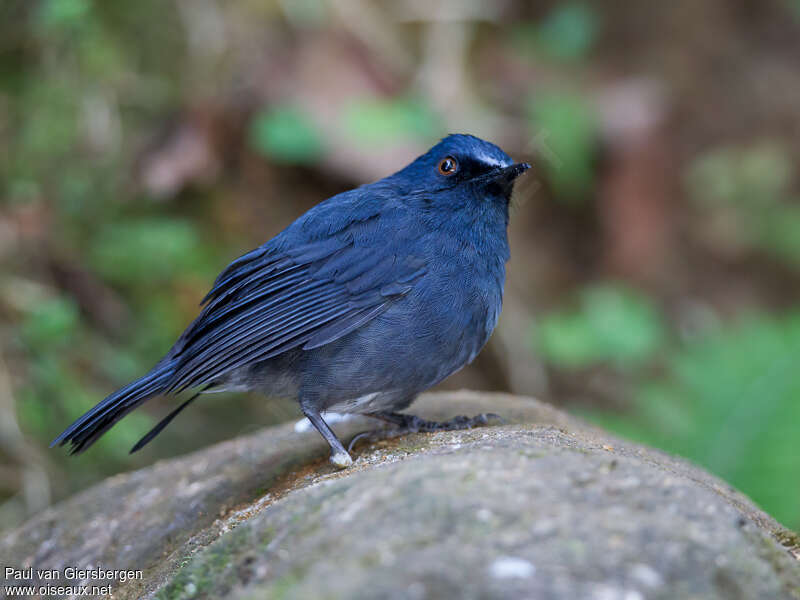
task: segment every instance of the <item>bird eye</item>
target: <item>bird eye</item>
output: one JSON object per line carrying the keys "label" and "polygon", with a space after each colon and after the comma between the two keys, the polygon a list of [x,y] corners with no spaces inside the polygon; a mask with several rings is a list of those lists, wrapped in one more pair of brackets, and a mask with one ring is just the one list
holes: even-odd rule
{"label": "bird eye", "polygon": [[438,170],[441,175],[448,176],[454,174],[458,169],[458,163],[456,159],[451,156],[447,156],[440,161],[438,165]]}

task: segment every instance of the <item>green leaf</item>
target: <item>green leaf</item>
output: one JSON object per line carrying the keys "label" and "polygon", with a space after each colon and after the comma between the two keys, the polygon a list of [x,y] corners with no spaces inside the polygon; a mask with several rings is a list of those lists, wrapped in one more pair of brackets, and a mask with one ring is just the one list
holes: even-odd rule
{"label": "green leaf", "polygon": [[395,99],[367,99],[355,101],[345,109],[343,116],[346,131],[358,142],[369,145],[401,139],[429,139],[438,135],[440,131],[435,115],[428,105],[420,100],[412,98],[399,98]]}
{"label": "green leaf", "polygon": [[600,363],[610,363],[622,367],[638,364],[648,360],[660,349],[664,341],[664,333],[661,316],[655,307],[646,297],[624,288],[606,285],[588,288],[582,292],[577,310],[560,312],[543,317],[536,331],[537,346],[544,359],[561,368],[581,368]]}
{"label": "green leaf", "polygon": [[529,103],[528,116],[530,134],[542,159],[541,163],[558,199],[573,203],[583,201],[594,185],[594,160],[597,138],[597,121],[593,110],[580,96],[569,94],[547,94],[535,96]]}
{"label": "green leaf", "polygon": [[537,40],[540,47],[545,53],[556,58],[573,60],[584,57],[595,43],[598,33],[599,18],[591,5],[580,3],[567,3],[558,5],[546,18],[539,27],[537,33]]}
{"label": "green leaf", "polygon": [[144,283],[149,287],[174,277],[198,270],[205,254],[198,234],[191,222],[162,219],[143,219],[124,223],[111,223],[101,228],[94,237],[89,248],[89,260],[93,267],[107,280],[118,283]]}
{"label": "green leaf", "polygon": [[306,164],[315,162],[322,153],[323,143],[320,135],[310,117],[297,108],[289,106],[278,106],[260,111],[250,123],[250,142],[253,148],[263,155],[279,163],[292,164]]}
{"label": "green leaf", "polygon": [[46,300],[36,305],[26,316],[21,327],[22,338],[30,345],[39,348],[68,341],[75,332],[79,322],[79,313],[77,305],[71,298],[59,297]]}
{"label": "green leaf", "polygon": [[759,244],[783,260],[800,266],[800,206],[791,206],[787,205],[772,211],[765,211],[760,220],[755,222]]}
{"label": "green leaf", "polygon": [[511,41],[517,51],[524,56],[543,56],[563,61],[575,61],[585,58],[596,43],[600,28],[600,20],[596,11],[591,5],[577,2],[556,5],[540,23],[522,23],[511,27]]}
{"label": "green leaf", "polygon": [[800,22],[800,0],[785,0],[785,3],[791,15],[795,21]]}
{"label": "green leaf", "polygon": [[46,27],[68,27],[79,23],[89,14],[91,7],[89,0],[46,0],[40,5],[39,22]]}
{"label": "green leaf", "polygon": [[327,4],[318,0],[293,0],[290,2],[285,2],[281,4],[281,9],[284,13],[293,26],[309,28],[316,27],[324,27],[329,17]]}

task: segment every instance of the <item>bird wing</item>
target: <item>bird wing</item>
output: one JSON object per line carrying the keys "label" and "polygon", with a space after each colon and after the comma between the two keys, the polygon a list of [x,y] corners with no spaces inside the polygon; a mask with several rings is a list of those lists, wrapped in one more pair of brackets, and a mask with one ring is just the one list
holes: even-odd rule
{"label": "bird wing", "polygon": [[[425,260],[408,254],[408,232],[393,231],[391,225],[397,221],[373,203],[371,207],[331,205],[323,202],[273,240],[235,260],[220,275],[205,300],[202,312],[183,334],[170,353],[178,361],[169,389],[174,392],[214,381],[224,374],[244,365],[264,360],[295,348],[309,350],[334,341],[362,326],[386,310],[395,301],[409,292],[425,271]],[[350,213],[350,218],[342,219],[340,215]]]}

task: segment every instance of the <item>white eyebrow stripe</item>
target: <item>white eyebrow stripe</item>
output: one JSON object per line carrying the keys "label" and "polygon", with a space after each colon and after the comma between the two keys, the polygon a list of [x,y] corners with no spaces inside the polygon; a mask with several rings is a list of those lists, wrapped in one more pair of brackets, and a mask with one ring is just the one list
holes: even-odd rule
{"label": "white eyebrow stripe", "polygon": [[489,166],[494,167],[504,167],[509,165],[504,162],[502,162],[495,158],[485,154],[478,154],[475,158],[479,161]]}

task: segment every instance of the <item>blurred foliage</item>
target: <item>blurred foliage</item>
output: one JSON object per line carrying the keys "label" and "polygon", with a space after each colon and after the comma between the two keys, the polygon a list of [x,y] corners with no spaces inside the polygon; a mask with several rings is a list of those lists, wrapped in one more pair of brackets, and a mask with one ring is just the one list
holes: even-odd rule
{"label": "blurred foliage", "polygon": [[790,10],[791,15],[793,16],[795,20],[800,21],[800,0],[785,0],[787,6]]}
{"label": "blurred foliage", "polygon": [[359,143],[371,148],[377,144],[406,139],[419,139],[428,140],[438,135],[444,135],[437,123],[435,114],[427,104],[420,99],[404,97],[393,99],[368,99],[352,102],[346,109],[343,116],[346,131]]}
{"label": "blurred foliage", "polygon": [[661,348],[665,336],[661,315],[648,297],[620,286],[601,285],[583,288],[577,308],[569,311],[562,311],[542,316],[535,331],[536,347],[541,356],[547,361],[558,367],[568,369],[584,367],[599,363],[609,363],[619,367],[636,365],[651,359],[654,353]]}
{"label": "blurred foliage", "polygon": [[718,149],[696,159],[687,176],[687,185],[691,196],[719,225],[713,232],[735,246],[756,248],[788,262],[800,265],[800,202],[790,194],[794,168],[787,149],[776,143],[766,142],[750,146]]}
{"label": "blurred foliage", "polygon": [[538,94],[531,99],[528,108],[529,127],[531,138],[542,159],[542,167],[559,200],[576,203],[585,200],[594,184],[594,157],[597,140],[596,118],[590,105],[577,94],[559,93],[557,94]]}
{"label": "blurred foliage", "polygon": [[518,49],[527,53],[541,53],[546,56],[563,60],[576,60],[584,57],[590,51],[598,36],[599,31],[599,18],[593,6],[588,4],[571,2],[557,5],[540,23],[529,23],[516,26],[513,32],[513,40]]}
{"label": "blurred foliage", "polygon": [[90,265],[102,276],[113,283],[153,287],[174,280],[182,275],[191,274],[207,278],[216,272],[214,261],[209,259],[209,252],[192,222],[163,218],[147,218],[107,224],[98,230],[88,245],[87,254]]}
{"label": "blurred foliage", "polygon": [[56,347],[65,345],[74,334],[79,324],[79,313],[74,301],[68,298],[52,298],[36,304],[21,324],[20,331],[23,338],[30,347],[42,349],[51,346]]}
{"label": "blurred foliage", "polygon": [[323,143],[320,134],[309,116],[295,107],[289,106],[281,106],[265,109],[258,113],[251,122],[250,129],[250,137],[253,147],[265,156],[281,163],[308,164],[318,160],[323,150]]}
{"label": "blurred foliage", "polygon": [[79,26],[88,15],[91,7],[89,0],[49,0],[39,5],[41,6],[38,18],[41,25],[46,28],[69,27]]}

